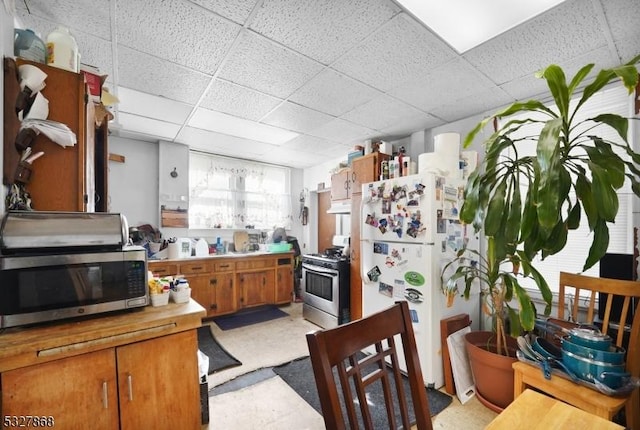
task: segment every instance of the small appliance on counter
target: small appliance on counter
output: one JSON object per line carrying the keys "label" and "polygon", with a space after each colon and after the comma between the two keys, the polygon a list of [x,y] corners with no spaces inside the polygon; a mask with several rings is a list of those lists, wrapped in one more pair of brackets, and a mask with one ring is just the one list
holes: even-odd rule
{"label": "small appliance on counter", "polygon": [[128,226],[124,215],[114,213],[9,211],[4,216],[0,225],[0,288],[2,295],[0,302],[0,328],[24,325],[146,306],[149,302],[147,279],[147,254],[145,248],[128,245]]}

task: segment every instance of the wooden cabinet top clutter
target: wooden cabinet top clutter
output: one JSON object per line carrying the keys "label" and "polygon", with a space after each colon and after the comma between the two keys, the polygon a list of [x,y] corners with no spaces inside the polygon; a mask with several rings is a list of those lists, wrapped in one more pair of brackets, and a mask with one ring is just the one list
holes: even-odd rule
{"label": "wooden cabinet top clutter", "polygon": [[[94,103],[89,101],[89,94],[84,75],[20,59],[16,60],[4,58],[4,126],[3,183],[7,185],[22,182],[30,195],[32,208],[36,210],[77,211],[93,211],[95,207],[95,168],[96,164],[95,143],[95,110]],[[30,65],[36,67],[46,73],[45,86],[40,93],[48,102],[49,113],[47,120],[64,124],[75,134],[77,142],[74,146],[63,147],[42,133],[33,138],[27,139],[32,155],[41,152],[45,153],[30,164],[20,163],[20,158],[25,147],[16,144],[22,123],[18,117],[16,110],[16,102],[21,92],[18,71],[19,65]],[[29,172],[20,174],[18,168]],[[24,130],[21,137],[25,136]]]}
{"label": "wooden cabinet top clutter", "polygon": [[381,161],[390,159],[390,156],[383,153],[375,152],[352,159],[350,168],[344,168],[335,173],[331,177],[331,200],[335,201],[349,199],[351,198],[352,194],[361,194],[361,184],[378,181],[380,177],[381,167]]}

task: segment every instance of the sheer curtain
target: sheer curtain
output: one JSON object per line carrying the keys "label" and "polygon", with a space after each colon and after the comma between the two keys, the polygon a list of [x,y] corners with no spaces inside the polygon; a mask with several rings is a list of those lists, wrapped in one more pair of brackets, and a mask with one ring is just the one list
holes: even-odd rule
{"label": "sheer curtain", "polygon": [[190,155],[189,178],[190,197],[189,218],[190,228],[198,229],[217,228],[245,228],[248,224],[257,229],[272,229],[276,227],[291,228],[290,169],[282,167],[196,152],[192,151]]}
{"label": "sheer curtain", "polygon": [[[576,273],[581,273],[591,243],[592,235],[586,222],[582,222],[578,229],[570,231],[566,246],[562,251],[543,260],[538,256],[534,261],[534,265],[544,276],[553,292],[558,290],[559,276],[560,271]],[[632,209],[635,196],[631,190],[631,182],[627,179],[623,187],[618,191],[619,203],[619,210],[615,223],[609,223],[610,237],[608,253],[633,254],[633,228]],[[584,106],[581,113],[576,117],[577,121],[595,116],[602,113],[615,113],[625,117],[631,117],[633,113],[630,97],[623,86],[619,85],[610,88],[606,88],[591,98]],[[623,142],[614,130],[606,126],[599,126],[592,132],[614,142]],[[514,133],[515,137],[534,136],[539,132],[541,126],[534,124],[530,124]],[[535,155],[536,141],[523,141],[522,145],[518,147],[519,156]],[[599,263],[582,274],[599,277]],[[533,281],[524,279],[523,286],[535,288]],[[621,149],[613,148],[623,159],[627,159],[626,155]],[[501,121],[516,119],[518,115],[514,116]],[[583,211],[581,219],[586,221],[586,216]],[[520,117],[530,117],[533,115],[527,114]],[[629,135],[627,139],[632,140],[633,136]],[[525,189],[527,184],[521,184]],[[573,99],[574,105],[578,101]]]}

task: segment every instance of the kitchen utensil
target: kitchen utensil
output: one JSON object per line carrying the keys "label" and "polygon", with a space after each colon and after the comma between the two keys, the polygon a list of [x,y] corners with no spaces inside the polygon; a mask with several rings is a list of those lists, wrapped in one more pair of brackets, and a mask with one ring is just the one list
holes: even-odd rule
{"label": "kitchen utensil", "polygon": [[564,349],[562,351],[563,357],[562,361],[568,369],[577,375],[581,379],[591,382],[598,381],[612,389],[616,389],[624,385],[625,379],[631,376],[628,372],[625,372],[625,366],[622,364],[615,365],[598,361],[591,359],[578,356]]}
{"label": "kitchen utensil", "polygon": [[610,346],[608,350],[601,350],[583,346],[571,341],[571,338],[568,336],[562,339],[562,348],[580,357],[591,359],[593,360],[610,364],[624,364],[626,352],[625,348],[614,346],[616,345]]}
{"label": "kitchen utensil", "polygon": [[246,252],[249,241],[249,236],[247,231],[242,230],[240,231],[235,231],[233,235],[233,241],[236,252]]}

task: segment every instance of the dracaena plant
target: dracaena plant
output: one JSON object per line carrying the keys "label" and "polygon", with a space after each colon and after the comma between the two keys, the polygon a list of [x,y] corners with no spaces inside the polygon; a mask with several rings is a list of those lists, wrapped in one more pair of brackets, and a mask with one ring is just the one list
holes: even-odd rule
{"label": "dracaena plant", "polygon": [[[617,191],[628,177],[635,195],[640,196],[640,155],[634,151],[628,140],[628,119],[612,113],[604,113],[581,121],[578,114],[588,100],[606,85],[618,78],[631,94],[639,83],[636,64],[640,59],[640,55],[625,64],[614,68],[601,70],[587,86],[582,84],[595,65],[585,65],[569,82],[560,66],[551,65],[537,73],[537,77],[545,79],[555,106],[549,107],[539,100],[517,102],[478,123],[465,138],[464,147],[468,147],[483,128],[497,119],[502,121],[500,127],[484,141],[484,159],[470,176],[465,189],[465,200],[460,213],[461,220],[483,233],[487,240],[487,253],[481,256],[476,250],[463,249],[452,263],[443,272],[443,290],[450,296],[460,294],[458,284],[464,285],[463,295],[468,297],[473,284],[479,283],[484,293],[485,309],[493,318],[500,353],[506,351],[505,317],[509,315],[512,334],[534,328],[536,309],[529,295],[521,284],[522,277],[533,278],[546,304],[544,315],[550,314],[552,297],[548,284],[531,262],[537,254],[544,258],[565,248],[569,231],[575,229],[583,222],[587,222],[592,234],[592,242],[584,263],[585,270],[593,266],[606,253],[609,241],[608,223],[614,222],[619,207]],[[621,138],[620,142],[611,141],[597,134],[602,126],[612,128]],[[519,155],[523,144],[535,141],[536,153],[530,156]],[[534,135],[516,132],[535,123],[540,131]],[[517,309],[509,304],[515,298],[518,303]]]}

